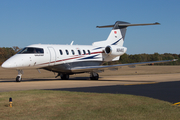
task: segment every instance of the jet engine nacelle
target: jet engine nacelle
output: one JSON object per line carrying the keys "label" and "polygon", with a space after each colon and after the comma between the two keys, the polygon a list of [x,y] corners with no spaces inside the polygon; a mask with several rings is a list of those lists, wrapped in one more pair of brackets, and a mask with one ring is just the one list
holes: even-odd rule
{"label": "jet engine nacelle", "polygon": [[107,55],[111,55],[118,56],[123,55],[127,50],[127,48],[125,47],[123,47],[115,45],[113,45],[105,47],[105,52]]}

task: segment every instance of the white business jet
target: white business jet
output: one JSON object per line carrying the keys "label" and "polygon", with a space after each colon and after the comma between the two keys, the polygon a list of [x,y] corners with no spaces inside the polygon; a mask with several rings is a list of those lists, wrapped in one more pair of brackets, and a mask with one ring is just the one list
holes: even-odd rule
{"label": "white business jet", "polygon": [[109,61],[116,61],[120,59],[120,56],[124,54],[127,50],[127,48],[123,46],[126,30],[127,27],[132,26],[155,25],[159,25],[159,23],[137,24],[131,24],[127,22],[119,21],[118,21],[113,25],[101,26],[97,26],[97,28],[100,28],[113,27],[107,39],[108,40],[95,42],[91,45],[73,45],[73,41],[70,45],[62,45],[40,44],[36,44],[28,46],[24,48],[19,52],[4,62],[2,65],[3,68],[16,69],[18,72],[18,74],[15,81],[20,82],[22,79],[23,69],[29,69],[34,68],[40,70],[38,69],[43,69],[54,72],[59,74],[55,77],[61,76],[60,77],[65,80],[69,79],[69,75],[81,73],[90,73],[90,79],[93,80],[98,80],[99,76],[98,73],[103,71],[107,69],[112,70],[117,70],[119,66],[120,67],[125,66],[134,67],[135,65],[142,64],[158,63],[163,62],[167,62],[176,61],[174,60],[154,61],[150,62],[132,63],[127,64],[105,65],[107,66],[103,65],[102,64]]}

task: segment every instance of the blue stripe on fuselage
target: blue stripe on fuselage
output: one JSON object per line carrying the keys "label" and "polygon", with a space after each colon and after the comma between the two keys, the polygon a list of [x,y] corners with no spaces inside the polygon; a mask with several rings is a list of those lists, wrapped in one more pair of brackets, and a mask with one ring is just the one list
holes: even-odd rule
{"label": "blue stripe on fuselage", "polygon": [[123,38],[120,38],[120,39],[110,45],[115,45]]}
{"label": "blue stripe on fuselage", "polygon": [[95,50],[100,49],[105,47],[99,47],[92,50]]}
{"label": "blue stripe on fuselage", "polygon": [[95,56],[91,56],[79,59],[78,60],[91,59],[97,59],[93,57],[99,56],[97,55],[93,55]]}

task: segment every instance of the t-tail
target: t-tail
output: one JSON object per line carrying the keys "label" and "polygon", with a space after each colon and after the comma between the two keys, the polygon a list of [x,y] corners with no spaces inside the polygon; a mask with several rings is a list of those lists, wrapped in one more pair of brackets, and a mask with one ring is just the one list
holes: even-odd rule
{"label": "t-tail", "polygon": [[123,47],[126,31],[127,27],[132,26],[136,26],[153,25],[158,25],[160,24],[156,22],[156,23],[137,24],[131,24],[127,22],[119,21],[117,21],[114,25],[98,26],[96,27],[98,28],[102,28],[113,27],[113,28],[110,33],[107,39],[108,40],[95,42],[91,45],[98,47],[95,49],[103,49],[103,61],[114,61],[119,60],[120,56],[124,54],[125,52],[126,54],[127,48],[125,47]]}
{"label": "t-tail", "polygon": [[137,24],[131,24],[127,22],[121,21],[115,21],[117,22],[113,25],[99,26],[96,27],[98,28],[102,28],[113,27],[113,28],[110,33],[107,39],[108,40],[95,42],[94,41],[93,46],[104,47],[106,47],[108,45],[117,45],[122,47],[124,42],[126,32],[127,28],[127,27],[132,26],[137,26],[152,25],[159,25],[159,23],[155,22],[157,23],[153,23]]}

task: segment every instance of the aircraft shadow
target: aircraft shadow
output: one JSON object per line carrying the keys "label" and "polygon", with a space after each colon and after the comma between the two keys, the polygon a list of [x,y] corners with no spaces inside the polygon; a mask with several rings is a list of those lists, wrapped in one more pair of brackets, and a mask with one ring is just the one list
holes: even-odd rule
{"label": "aircraft shadow", "polygon": [[[139,81],[129,80],[109,80],[111,79],[107,80],[101,80],[103,79],[99,80],[90,80],[90,78],[88,77],[76,77],[68,79],[71,80],[78,81],[76,80],[80,81],[78,80],[87,81],[114,81],[118,82],[116,81],[123,82],[155,82],[153,81],[147,81],[143,80]],[[100,77],[98,78],[102,78],[104,77]],[[67,80],[66,79],[66,81],[67,81]]]}
{"label": "aircraft shadow", "polygon": [[84,92],[102,93],[123,94],[129,94],[133,95],[144,96],[161,100],[167,101],[172,103],[179,102],[180,100],[180,81],[176,81],[174,82],[165,82],[153,84],[149,84],[135,85],[126,85],[128,86],[122,85],[104,86],[94,87],[90,87],[74,88],[52,89],[49,90],[58,90],[67,91]]}

